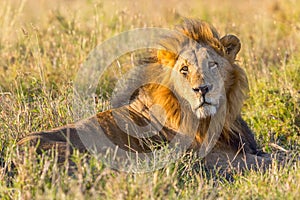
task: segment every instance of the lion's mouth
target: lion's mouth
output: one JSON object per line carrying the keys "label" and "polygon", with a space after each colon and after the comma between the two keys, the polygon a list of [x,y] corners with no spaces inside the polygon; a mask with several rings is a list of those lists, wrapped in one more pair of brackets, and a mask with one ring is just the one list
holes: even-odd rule
{"label": "lion's mouth", "polygon": [[194,107],[194,112],[198,118],[203,118],[214,115],[217,111],[218,107],[218,103],[212,98],[208,97],[201,97],[198,102],[197,106]]}
{"label": "lion's mouth", "polygon": [[213,105],[211,103],[204,101],[199,105],[198,109],[199,108],[200,108],[206,105]]}
{"label": "lion's mouth", "polygon": [[200,108],[206,105],[212,105],[212,103],[208,102],[205,97],[206,96],[201,96],[203,97],[199,100],[201,101],[199,106],[197,107]]}

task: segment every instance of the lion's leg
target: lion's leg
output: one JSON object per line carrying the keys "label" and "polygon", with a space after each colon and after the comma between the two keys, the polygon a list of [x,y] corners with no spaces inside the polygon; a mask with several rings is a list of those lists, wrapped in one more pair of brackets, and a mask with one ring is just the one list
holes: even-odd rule
{"label": "lion's leg", "polygon": [[[125,107],[114,111],[110,110],[99,113],[96,115],[87,119],[82,120],[78,122],[48,131],[44,131],[30,134],[17,143],[21,146],[28,143],[32,146],[36,146],[38,151],[39,152],[46,151],[50,149],[55,149],[62,158],[65,153],[72,152],[73,149],[77,149],[81,152],[88,151],[99,154],[105,154],[109,151],[113,151],[116,149],[125,155],[127,151],[134,152],[146,152],[151,151],[147,145],[146,140],[140,139],[140,132],[138,132],[132,124],[136,122],[141,122],[145,121],[142,115],[135,113],[132,109],[129,116],[127,107]],[[162,140],[159,135],[154,135],[150,138],[158,141]],[[119,120],[117,124],[117,119]],[[136,138],[134,134],[136,134]]]}
{"label": "lion's leg", "polygon": [[264,170],[268,168],[271,164],[272,162],[271,156],[269,154],[265,154],[261,156],[256,155],[247,153],[245,153],[242,148],[240,151],[236,152],[230,149],[225,150],[219,148],[215,148],[205,157],[204,161],[207,168],[213,170],[219,170],[222,172],[226,173],[234,171],[237,172],[242,172],[245,170],[253,169],[256,170]]}
{"label": "lion's leg", "polygon": [[74,124],[70,124],[65,126],[54,129],[49,131],[45,131],[33,133],[30,134],[18,142],[19,147],[21,147],[29,145],[35,147],[37,152],[40,153],[44,151],[52,150],[52,149],[56,151],[58,158],[59,162],[63,162],[69,155],[71,155],[74,149],[78,149],[79,151],[83,152],[86,150],[80,139]]}
{"label": "lion's leg", "polygon": [[[91,149],[96,146],[98,149],[108,146],[109,140],[109,136],[105,134],[105,133],[101,127],[104,124],[99,123],[98,116],[94,116],[89,118],[79,121],[73,124],[70,124],[47,131],[43,131],[39,132],[31,133],[23,138],[18,143],[19,146],[23,146],[28,145],[36,147],[38,153],[49,150],[54,149],[58,152],[59,156],[64,156],[65,153],[72,153],[73,149],[78,149],[81,153]],[[107,128],[106,132],[108,131],[113,132]],[[111,123],[110,121],[106,123]]]}
{"label": "lion's leg", "polygon": [[243,147],[243,149],[246,153],[255,154],[257,153],[257,144],[255,140],[254,135],[250,128],[240,115],[235,121],[234,123],[234,127],[236,127],[238,131],[232,130],[234,132],[232,135],[231,142],[230,140],[230,145],[237,149]]}

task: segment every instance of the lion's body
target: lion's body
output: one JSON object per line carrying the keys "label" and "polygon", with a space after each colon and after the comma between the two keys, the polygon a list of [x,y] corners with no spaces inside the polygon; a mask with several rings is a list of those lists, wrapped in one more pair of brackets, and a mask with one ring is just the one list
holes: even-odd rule
{"label": "lion's body", "polygon": [[[152,59],[143,65],[132,79],[149,83],[139,88],[139,92],[133,96],[129,104],[123,106],[124,102],[115,103],[122,106],[100,113],[95,116],[77,123],[46,132],[32,133],[18,143],[23,144],[30,140],[34,145],[39,141],[39,149],[50,149],[56,145],[60,146],[61,152],[70,147],[84,151],[88,150],[86,144],[92,142],[96,148],[105,151],[106,148],[117,146],[126,151],[141,152],[150,152],[153,144],[161,144],[171,142],[176,134],[192,138],[192,142],[188,145],[188,149],[198,150],[204,142],[211,128],[220,132],[220,136],[212,153],[206,156],[212,156],[207,159],[210,167],[220,158],[214,155],[216,151],[229,152],[233,155],[240,150],[249,156],[257,154],[257,148],[253,134],[241,116],[241,109],[248,90],[248,84],[246,75],[243,69],[235,63],[235,57],[240,49],[239,39],[230,35],[220,39],[215,29],[203,22],[192,20],[186,20],[184,24],[176,29],[178,33],[165,38],[161,43],[166,50],[158,50],[155,56],[151,55]],[[153,133],[136,133],[134,124],[143,127],[148,126],[150,122]],[[159,106],[159,109],[153,109],[152,106]],[[232,160],[235,156],[229,156]],[[205,92],[202,86],[205,85]]]}

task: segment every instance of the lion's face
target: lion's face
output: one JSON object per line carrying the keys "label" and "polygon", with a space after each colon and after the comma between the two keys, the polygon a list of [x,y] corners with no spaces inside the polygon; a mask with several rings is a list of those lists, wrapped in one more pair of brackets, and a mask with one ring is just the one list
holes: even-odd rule
{"label": "lion's face", "polygon": [[230,63],[216,52],[209,46],[202,45],[196,44],[190,44],[182,48],[175,62],[173,70],[174,82],[175,91],[188,102],[193,113],[199,118],[205,118],[216,114],[222,100],[226,99],[226,95],[224,87],[224,81],[227,75],[226,71],[231,67]]}

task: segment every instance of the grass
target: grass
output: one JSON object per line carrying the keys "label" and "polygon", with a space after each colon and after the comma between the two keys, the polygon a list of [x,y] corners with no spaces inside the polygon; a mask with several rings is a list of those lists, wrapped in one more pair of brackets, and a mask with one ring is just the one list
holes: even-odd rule
{"label": "grass", "polygon": [[[298,199],[300,191],[300,164],[299,160],[300,146],[300,51],[299,44],[300,38],[299,29],[300,7],[296,0],[258,1],[223,1],[219,0],[186,2],[177,0],[156,2],[106,1],[85,0],[63,1],[56,0],[51,2],[32,0],[0,1],[0,117],[0,138],[1,160],[6,162],[0,169],[0,199],[164,199],[168,198],[176,199]],[[198,159],[179,160],[163,169],[143,174],[129,174],[112,171],[94,158],[86,161],[86,155],[75,153],[73,159],[78,169],[71,177],[63,167],[58,167],[55,155],[41,156],[38,163],[33,158],[37,156],[31,152],[27,152],[25,158],[21,161],[16,151],[16,141],[30,132],[48,129],[72,122],[72,84],[80,65],[85,59],[90,51],[104,40],[124,31],[134,28],[153,26],[162,27],[171,27],[180,21],[182,16],[199,18],[211,22],[222,34],[233,33],[239,36],[242,42],[242,50],[238,58],[239,62],[247,72],[251,90],[243,111],[243,116],[254,131],[259,144],[266,152],[277,152],[276,144],[289,151],[289,157],[296,157],[296,161],[288,163],[285,167],[280,167],[275,163],[266,173],[250,171],[243,175],[235,174],[235,182],[229,182],[221,177],[213,177],[200,171],[201,167],[196,167],[199,163]],[[18,168],[18,173],[13,176],[4,169],[10,171],[11,165],[15,161],[24,162]],[[104,93],[110,89],[109,81],[104,81],[101,86]]]}

